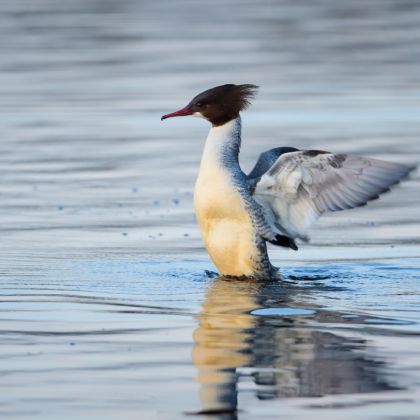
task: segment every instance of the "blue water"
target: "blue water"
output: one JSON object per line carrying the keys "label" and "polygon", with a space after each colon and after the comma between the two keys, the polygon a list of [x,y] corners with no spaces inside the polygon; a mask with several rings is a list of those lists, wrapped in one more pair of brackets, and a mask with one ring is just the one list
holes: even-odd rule
{"label": "blue water", "polygon": [[[420,259],[371,262],[287,265],[282,270],[287,280],[267,283],[209,278],[205,272],[210,264],[205,260],[88,260],[62,261],[39,276],[26,279],[3,278],[1,314],[3,402],[4,415],[31,415],[53,418],[63,411],[70,417],[77,413],[107,418],[145,416],[179,417],[186,413],[211,412],[230,416],[238,409],[252,416],[260,410],[267,415],[284,407],[284,398],[299,397],[303,401],[293,406],[294,415],[303,415],[307,409],[307,399],[335,396],[333,407],[321,408],[336,416],[344,406],[352,416],[352,406],[365,405],[379,414],[381,401],[408,399],[404,412],[412,415],[418,402],[416,391],[419,371],[417,343],[420,339],[419,276]],[[345,398],[352,394],[351,405]]]}
{"label": "blue water", "polygon": [[215,0],[210,4],[189,0],[71,0],[5,0],[0,3],[0,374],[0,417],[10,419],[176,419],[198,414],[219,419],[321,418],[326,419],[414,419],[420,411],[420,218],[419,173],[365,208],[323,216],[310,231],[311,242],[299,245],[299,252],[270,248],[270,256],[285,277],[283,282],[228,281],[217,277],[203,247],[193,212],[192,191],[208,126],[204,120],[183,118],[160,122],[160,116],[183,106],[198,92],[221,83],[255,83],[261,87],[256,100],[243,116],[242,166],[250,170],[261,151],[281,145],[353,153],[405,163],[420,163],[420,54],[420,3],[416,1],[364,0],[269,1]]}

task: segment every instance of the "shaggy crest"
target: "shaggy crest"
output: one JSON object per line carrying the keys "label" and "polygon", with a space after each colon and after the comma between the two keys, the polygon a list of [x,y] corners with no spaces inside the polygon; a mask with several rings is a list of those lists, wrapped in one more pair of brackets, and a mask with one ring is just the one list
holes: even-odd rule
{"label": "shaggy crest", "polygon": [[191,115],[196,115],[201,116],[211,122],[213,126],[220,126],[238,117],[240,112],[248,107],[252,98],[254,97],[259,87],[252,84],[244,84],[240,85],[230,84],[226,84],[206,90],[194,97],[186,107],[178,111],[162,116],[162,120],[168,118]]}
{"label": "shaggy crest", "polygon": [[246,109],[250,104],[252,98],[257,94],[258,86],[251,84],[233,85],[235,84],[225,84],[205,91],[196,96],[190,103],[189,106],[194,113],[197,112],[210,121],[215,126],[222,125],[238,116],[240,112]]}

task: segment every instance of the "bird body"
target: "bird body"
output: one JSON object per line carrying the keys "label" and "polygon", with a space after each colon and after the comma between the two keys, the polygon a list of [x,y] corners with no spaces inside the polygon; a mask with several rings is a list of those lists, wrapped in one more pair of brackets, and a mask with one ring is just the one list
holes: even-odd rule
{"label": "bird body", "polygon": [[248,188],[246,176],[242,171],[239,165],[238,158],[240,143],[240,119],[238,118],[217,127],[212,127],[207,138],[194,191],[194,199],[196,215],[199,223],[204,243],[211,258],[221,274],[233,276],[254,276],[257,272],[263,275],[271,275],[271,270],[268,274],[261,269],[262,262],[266,257],[261,250],[261,245],[249,209],[252,198]]}
{"label": "bird body", "polygon": [[253,170],[247,175],[240,169],[239,154],[241,142],[241,120],[239,112],[246,108],[256,89],[255,85],[222,85],[199,94],[184,108],[174,113],[165,115],[162,119],[178,116],[195,115],[202,117],[213,123],[205,144],[194,192],[195,208],[205,247],[221,275],[232,277],[252,277],[258,279],[271,279],[280,277],[277,269],[271,265],[267,252],[266,241],[276,245],[297,250],[296,240],[308,241],[307,230],[311,224],[325,212],[342,210],[361,206],[376,198],[409,174],[415,167],[345,154],[335,154],[318,150],[300,150],[289,147],[274,148],[261,154]]}

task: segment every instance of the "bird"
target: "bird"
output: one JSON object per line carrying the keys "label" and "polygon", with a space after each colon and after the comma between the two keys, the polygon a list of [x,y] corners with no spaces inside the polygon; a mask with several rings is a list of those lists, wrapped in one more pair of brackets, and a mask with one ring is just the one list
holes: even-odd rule
{"label": "bird", "polygon": [[321,150],[302,150],[292,147],[277,147],[261,153],[253,169],[247,175],[241,168],[239,161],[241,141],[241,112],[247,109],[258,90],[258,86],[251,84],[224,84],[204,91],[196,96],[182,109],[162,116],[161,120],[183,116],[195,116],[203,118],[212,124],[205,143],[194,191],[194,203],[196,215],[205,247],[220,275],[226,278],[252,278],[258,280],[269,280],[282,278],[280,271],[270,261],[267,250],[267,243],[294,250],[298,250],[297,241],[308,241],[308,228],[323,214],[362,206],[375,199],[408,176],[415,166],[341,153],[334,153]]}

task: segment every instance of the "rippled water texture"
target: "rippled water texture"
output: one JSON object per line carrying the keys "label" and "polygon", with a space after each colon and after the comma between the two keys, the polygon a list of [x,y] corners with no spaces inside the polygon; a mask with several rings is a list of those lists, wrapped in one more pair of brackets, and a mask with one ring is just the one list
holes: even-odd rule
{"label": "rippled water texture", "polygon": [[242,165],[249,170],[260,151],[279,145],[357,153],[400,162],[420,162],[420,2],[413,0],[298,1],[188,1],[2,0],[0,7],[0,235],[0,414],[2,418],[79,419],[174,419],[201,414],[205,418],[415,419],[420,411],[420,200],[418,171],[409,181],[367,207],[322,218],[311,231],[312,241],[297,252],[271,248],[270,253],[286,279],[282,282],[229,281],[216,277],[200,240],[193,212],[192,189],[208,125],[202,120],[183,118],[160,122],[160,115],[182,107],[195,93],[220,83],[255,83],[262,86],[257,100],[244,116]]}

